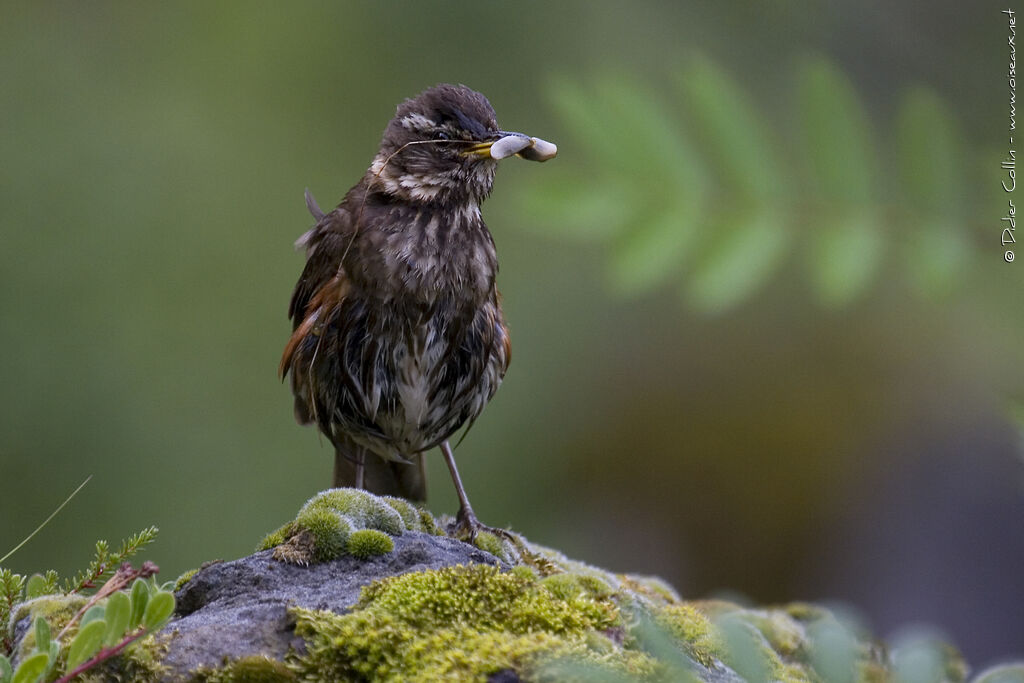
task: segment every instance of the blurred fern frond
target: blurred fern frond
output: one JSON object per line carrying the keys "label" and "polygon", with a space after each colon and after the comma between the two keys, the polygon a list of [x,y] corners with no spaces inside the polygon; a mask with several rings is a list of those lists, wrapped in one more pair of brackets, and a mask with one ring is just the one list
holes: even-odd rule
{"label": "blurred fern frond", "polygon": [[959,138],[954,119],[944,101],[925,87],[912,87],[903,96],[890,135],[878,136],[857,89],[838,67],[822,57],[807,57],[796,66],[792,100],[797,110],[792,131],[772,128],[754,95],[708,57],[696,56],[673,73],[669,93],[643,84],[635,75],[623,72],[603,73],[586,86],[561,76],[549,81],[548,100],[570,134],[557,174],[529,187],[524,201],[547,235],[607,244],[607,272],[613,290],[630,297],[676,282],[686,303],[703,312],[723,311],[743,302],[764,286],[790,260],[799,259],[808,286],[820,304],[831,309],[848,305],[870,290],[888,262],[902,269],[912,290],[931,297],[949,293],[970,259],[972,247],[967,234],[961,187]]}

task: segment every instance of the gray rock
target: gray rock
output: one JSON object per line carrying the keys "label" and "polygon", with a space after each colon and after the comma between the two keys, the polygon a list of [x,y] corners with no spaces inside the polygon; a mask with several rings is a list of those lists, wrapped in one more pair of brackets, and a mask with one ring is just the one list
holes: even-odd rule
{"label": "gray rock", "polygon": [[286,611],[293,606],[344,613],[357,602],[362,587],[375,580],[408,572],[476,563],[504,566],[497,558],[474,547],[451,538],[410,531],[394,538],[395,549],[387,554],[362,560],[347,556],[321,564],[297,566],[272,559],[270,549],[238,560],[213,564],[202,569],[176,593],[177,609],[175,617],[164,629],[169,649],[164,663],[170,668],[168,680],[177,680],[199,666],[218,667],[226,660],[262,654],[280,661],[291,647],[301,649],[302,641],[293,637],[294,624]]}

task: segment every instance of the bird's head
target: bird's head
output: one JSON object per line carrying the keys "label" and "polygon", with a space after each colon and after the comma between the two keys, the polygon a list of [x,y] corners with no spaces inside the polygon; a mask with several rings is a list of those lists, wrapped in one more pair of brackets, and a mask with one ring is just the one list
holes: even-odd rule
{"label": "bird's head", "polygon": [[384,192],[402,200],[414,202],[480,202],[490,193],[498,159],[514,155],[539,162],[554,157],[557,151],[554,144],[521,134],[502,131],[498,126],[494,110],[487,98],[465,86],[444,84],[433,87],[399,105],[396,114],[385,130],[379,151],[368,172],[372,183]]}

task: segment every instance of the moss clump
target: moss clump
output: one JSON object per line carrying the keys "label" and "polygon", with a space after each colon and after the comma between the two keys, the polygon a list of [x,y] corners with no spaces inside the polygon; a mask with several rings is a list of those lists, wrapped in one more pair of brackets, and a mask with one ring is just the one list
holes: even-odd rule
{"label": "moss clump", "polygon": [[482,531],[477,534],[473,544],[478,548],[498,557],[504,557],[506,552],[502,542],[497,536],[488,532]]}
{"label": "moss clump", "polygon": [[353,532],[349,537],[346,546],[347,551],[350,555],[362,559],[366,559],[373,556],[385,554],[394,550],[394,543],[391,537],[385,533],[374,529],[364,529]]}
{"label": "moss clump", "polygon": [[711,666],[715,660],[715,655],[723,651],[723,644],[720,636],[709,617],[692,604],[683,603],[669,605],[658,611],[656,618],[657,625],[676,641],[682,643],[692,657],[706,666]]}
{"label": "moss clump", "polygon": [[192,579],[198,572],[200,568],[195,568],[182,573],[175,582],[174,590],[178,591]]}
{"label": "moss clump", "polygon": [[265,536],[257,547],[257,551],[268,550],[280,545],[288,539],[294,527],[294,522],[290,522]]}
{"label": "moss clump", "polygon": [[441,536],[447,535],[445,531],[427,509],[418,509],[420,530],[426,533]]}
{"label": "moss clump", "polygon": [[595,577],[570,573],[561,573],[548,576],[541,580],[541,584],[551,592],[562,599],[570,601],[582,596],[598,600],[606,600],[614,597],[614,592],[604,581]]}
{"label": "moss clump", "polygon": [[[394,681],[481,680],[499,670],[511,668],[522,674],[545,657],[573,655],[590,659],[606,658],[617,646],[601,633],[618,625],[619,611],[611,599],[597,600],[582,591],[568,596],[556,594],[531,573],[505,572],[485,564],[405,574],[368,585],[353,611],[345,615],[297,608],[292,611],[297,620],[296,633],[307,640],[307,654],[294,662],[293,667],[302,678]],[[618,652],[619,666],[639,671],[644,654]],[[595,638],[602,641],[600,649],[594,645]]]}
{"label": "moss clump", "polygon": [[[259,546],[259,550],[274,549],[275,559],[300,564],[328,561],[356,548],[358,557],[367,557],[391,550],[379,550],[385,545],[376,534],[362,535],[359,540],[351,542],[351,537],[364,529],[392,536],[400,535],[408,531],[418,531],[438,535],[444,533],[430,514],[399,498],[374,495],[362,490],[343,488],[324,491],[310,499],[300,510],[296,518],[265,537]],[[371,538],[376,540],[368,546]]]}
{"label": "moss clump", "polygon": [[202,667],[192,672],[192,683],[285,683],[298,680],[296,675],[285,663],[263,656],[250,656],[231,661],[221,668],[217,669]]}
{"label": "moss clump", "polygon": [[335,510],[323,507],[304,508],[295,519],[295,525],[299,530],[307,532],[312,536],[314,545],[314,560],[323,562],[339,556],[344,552],[349,535],[354,531],[354,525],[352,521]]}
{"label": "moss clump", "polygon": [[392,535],[398,535],[404,532],[406,528],[401,513],[382,498],[360,489],[340,488],[325,491],[313,497],[300,511],[296,521],[300,523],[303,515],[315,511],[324,511],[333,512],[348,519],[354,528],[365,528],[376,529]]}
{"label": "moss clump", "polygon": [[[391,507],[399,514],[406,529],[418,529],[422,524],[422,510],[416,507],[407,501],[401,498],[390,496],[380,496],[381,500]],[[432,523],[434,518],[427,513]]]}
{"label": "moss clump", "polygon": [[75,681],[83,683],[109,683],[113,681],[122,681],[136,683],[155,683],[164,679],[168,668],[161,663],[166,654],[167,647],[165,640],[149,635],[137,641],[119,656],[108,660],[98,667],[76,677]]}
{"label": "moss clump", "polygon": [[[18,604],[12,612],[8,629],[8,633],[14,633],[16,624],[27,617],[30,624],[34,623],[37,617],[43,617],[47,622],[52,634],[59,633],[82,607],[89,601],[86,597],[76,594],[66,595],[46,595]],[[30,654],[35,646],[35,632],[34,628],[29,628],[17,646],[17,654],[19,659],[23,658]]]}
{"label": "moss clump", "polygon": [[[321,492],[309,500],[300,510],[295,519],[267,535],[259,544],[258,550],[273,549],[275,559],[296,564],[305,564],[332,560],[348,552],[349,536],[361,530],[373,530],[392,536],[398,536],[408,531],[414,531],[442,536],[446,534],[441,524],[426,510],[419,508],[400,498],[375,495],[361,489],[340,488]],[[476,543],[478,547],[510,564],[518,564],[521,549],[513,536],[503,538],[484,532],[477,536]]]}

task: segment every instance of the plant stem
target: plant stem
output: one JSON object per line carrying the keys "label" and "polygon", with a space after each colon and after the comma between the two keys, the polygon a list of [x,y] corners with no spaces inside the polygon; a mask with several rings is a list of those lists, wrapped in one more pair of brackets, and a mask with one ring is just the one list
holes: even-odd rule
{"label": "plant stem", "polygon": [[130,644],[141,637],[146,635],[147,631],[145,627],[141,627],[133,634],[125,637],[120,643],[110,648],[104,648],[91,658],[57,680],[53,683],[69,683],[73,678],[108,659],[117,655]]}

